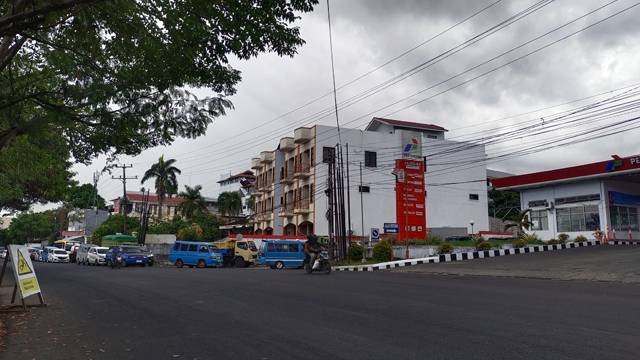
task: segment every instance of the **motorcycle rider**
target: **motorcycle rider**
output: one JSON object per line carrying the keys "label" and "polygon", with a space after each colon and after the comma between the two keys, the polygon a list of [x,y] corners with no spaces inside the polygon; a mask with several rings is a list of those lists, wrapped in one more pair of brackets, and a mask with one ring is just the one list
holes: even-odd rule
{"label": "motorcycle rider", "polygon": [[319,262],[316,264],[315,260],[319,257],[322,247],[318,241],[317,235],[308,235],[307,240],[304,246],[304,250],[309,259],[309,263],[314,270],[318,268]]}

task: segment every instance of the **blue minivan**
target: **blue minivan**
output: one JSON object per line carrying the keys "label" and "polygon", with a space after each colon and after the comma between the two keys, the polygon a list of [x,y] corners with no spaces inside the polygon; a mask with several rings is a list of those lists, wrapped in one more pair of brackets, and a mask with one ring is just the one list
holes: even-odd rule
{"label": "blue minivan", "polygon": [[211,266],[216,267],[223,266],[223,258],[221,253],[216,251],[210,243],[189,241],[177,240],[171,250],[168,260],[180,268],[186,265],[191,267],[196,266],[202,268]]}
{"label": "blue minivan", "polygon": [[258,256],[257,263],[261,265],[266,265],[274,269],[281,269],[295,267],[302,267],[305,259],[304,246],[304,242],[299,240],[263,240]]}

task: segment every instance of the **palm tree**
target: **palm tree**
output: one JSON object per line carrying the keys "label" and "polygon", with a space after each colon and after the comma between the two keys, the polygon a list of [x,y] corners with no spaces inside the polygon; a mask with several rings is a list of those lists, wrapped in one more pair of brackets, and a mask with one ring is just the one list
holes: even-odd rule
{"label": "palm tree", "polygon": [[201,213],[207,211],[206,203],[204,198],[200,192],[203,186],[199,185],[192,187],[185,185],[185,191],[180,192],[178,195],[183,198],[183,202],[179,205],[179,210],[185,218],[190,219],[196,214]]}
{"label": "palm tree", "polygon": [[512,223],[505,225],[505,231],[517,226],[517,235],[520,236],[524,234],[524,230],[529,230],[532,224],[530,221],[529,216],[531,209],[527,209],[527,210],[519,212],[514,218]]}
{"label": "palm tree", "polygon": [[167,195],[171,196],[177,192],[178,184],[176,174],[180,174],[181,172],[178,168],[172,165],[177,161],[174,159],[164,160],[164,154],[158,160],[158,162],[152,165],[145,173],[142,179],[142,183],[151,178],[155,178],[155,190],[158,197],[159,210],[158,213],[158,218],[162,221],[162,208],[164,200]]}
{"label": "palm tree", "polygon": [[222,215],[231,216],[238,216],[242,208],[242,199],[239,192],[224,192],[219,195],[218,200],[218,206],[219,210]]}

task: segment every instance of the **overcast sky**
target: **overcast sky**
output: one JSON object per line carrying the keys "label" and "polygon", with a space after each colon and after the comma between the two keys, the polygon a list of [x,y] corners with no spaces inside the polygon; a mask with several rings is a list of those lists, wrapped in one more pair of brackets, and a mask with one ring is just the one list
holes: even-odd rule
{"label": "overcast sky", "polygon": [[[559,31],[475,70],[389,108],[377,110],[417,91],[444,80],[603,5],[607,1],[557,0],[521,20],[427,69],[339,112],[342,124],[349,127],[363,127],[373,115],[441,125],[449,130],[447,138],[474,138],[469,132],[504,127],[587,103],[575,103],[516,118],[498,119],[551,106],[640,82],[640,20],[640,6],[631,9],[575,36],[469,83],[398,112],[392,112],[453,86],[632,5],[634,1],[621,0]],[[322,0],[313,13],[303,15],[299,25],[306,43],[295,58],[282,58],[269,54],[247,61],[236,61],[232,64],[242,71],[243,80],[232,100],[236,108],[210,126],[206,135],[196,140],[179,140],[170,147],[149,149],[136,158],[122,157],[121,162],[135,165],[126,174],[140,176],[161,155],[177,159],[177,166],[182,169],[179,186],[202,184],[204,195],[217,195],[220,176],[250,168],[250,159],[261,151],[275,149],[280,136],[292,136],[294,128],[309,123],[336,124],[333,115],[309,120],[309,116],[332,106],[332,97],[328,96],[300,110],[283,117],[277,117],[331,91],[331,76],[326,5]],[[344,84],[423,42],[495,1],[359,0],[333,0],[331,6],[337,84]],[[503,0],[470,20],[338,92],[338,101],[344,100],[407,70],[439,54],[528,7],[537,1]],[[636,130],[612,137],[490,164],[490,168],[516,173],[520,173],[607,159],[612,153],[624,156],[640,153]],[[99,185],[99,193],[111,200],[122,193],[122,184],[104,173]],[[78,181],[90,182],[92,172],[105,166],[104,158],[98,158],[90,167],[75,166]],[[519,145],[511,143],[487,148],[488,155],[502,153]],[[128,182],[128,189],[137,190],[142,186],[137,180]],[[197,95],[204,96],[210,92],[200,88]]]}

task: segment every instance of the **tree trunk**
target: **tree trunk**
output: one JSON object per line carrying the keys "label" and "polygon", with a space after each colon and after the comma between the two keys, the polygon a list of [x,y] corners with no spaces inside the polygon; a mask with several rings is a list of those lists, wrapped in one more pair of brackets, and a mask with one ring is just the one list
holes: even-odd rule
{"label": "tree trunk", "polygon": [[160,196],[159,194],[158,199],[159,206],[158,211],[158,217],[160,222],[162,222],[162,209],[164,200],[164,196]]}

